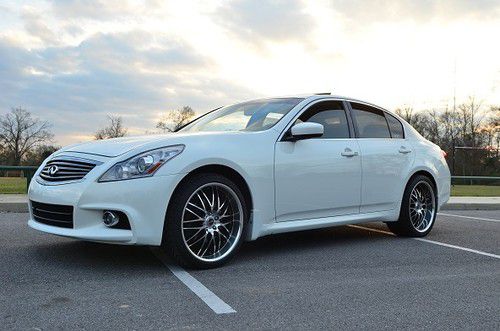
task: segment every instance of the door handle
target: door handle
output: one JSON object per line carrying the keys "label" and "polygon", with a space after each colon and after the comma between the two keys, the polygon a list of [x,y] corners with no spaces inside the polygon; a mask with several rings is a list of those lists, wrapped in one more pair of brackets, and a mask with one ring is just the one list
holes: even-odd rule
{"label": "door handle", "polygon": [[340,154],[345,157],[351,157],[359,155],[357,154],[359,153],[351,150],[352,149],[347,148]]}
{"label": "door handle", "polygon": [[411,150],[406,148],[405,146],[401,146],[399,150],[399,153],[406,154],[410,153],[411,151]]}

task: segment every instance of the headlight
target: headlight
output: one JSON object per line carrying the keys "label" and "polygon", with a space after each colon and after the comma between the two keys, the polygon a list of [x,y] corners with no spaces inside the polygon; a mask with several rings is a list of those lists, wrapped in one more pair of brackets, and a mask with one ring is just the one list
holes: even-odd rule
{"label": "headlight", "polygon": [[103,182],[115,181],[146,177],[150,177],[165,163],[182,152],[184,148],[184,145],[177,145],[157,149],[145,152],[135,156],[127,160],[117,163],[101,176],[98,181]]}

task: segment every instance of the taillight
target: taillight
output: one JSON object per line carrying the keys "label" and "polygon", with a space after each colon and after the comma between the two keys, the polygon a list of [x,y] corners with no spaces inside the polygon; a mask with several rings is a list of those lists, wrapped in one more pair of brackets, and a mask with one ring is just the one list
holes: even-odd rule
{"label": "taillight", "polygon": [[444,158],[447,158],[448,154],[443,150],[441,150],[441,152]]}

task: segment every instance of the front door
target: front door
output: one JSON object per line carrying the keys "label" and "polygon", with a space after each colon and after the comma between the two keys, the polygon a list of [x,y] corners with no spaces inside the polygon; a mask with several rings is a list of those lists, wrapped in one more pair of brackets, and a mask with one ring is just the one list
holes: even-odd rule
{"label": "front door", "polygon": [[276,217],[277,221],[285,221],[310,219],[359,213],[361,181],[361,165],[359,148],[345,110],[341,101],[322,101],[311,106],[302,113],[294,123],[307,122],[321,123],[324,127],[323,137],[300,140],[295,142],[282,141],[276,142],[275,155],[275,169]]}

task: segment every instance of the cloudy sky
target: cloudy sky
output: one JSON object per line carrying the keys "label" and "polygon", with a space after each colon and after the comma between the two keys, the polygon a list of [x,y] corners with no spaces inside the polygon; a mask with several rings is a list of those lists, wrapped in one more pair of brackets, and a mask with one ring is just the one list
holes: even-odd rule
{"label": "cloudy sky", "polygon": [[340,0],[320,1],[278,0],[202,1],[153,0],[135,1],[113,0],[90,1],[80,0],[42,1],[4,0],[0,3],[0,115],[19,105],[52,123],[56,143],[65,144],[90,139],[94,131],[105,122],[106,114],[121,114],[132,135],[154,130],[155,123],[166,111],[189,105],[200,113],[218,106],[257,97],[328,91],[368,100],[390,109],[404,105],[419,109],[444,107],[452,102],[454,88],[459,102],[473,94],[486,105],[500,104],[500,1],[496,0],[392,0]]}

